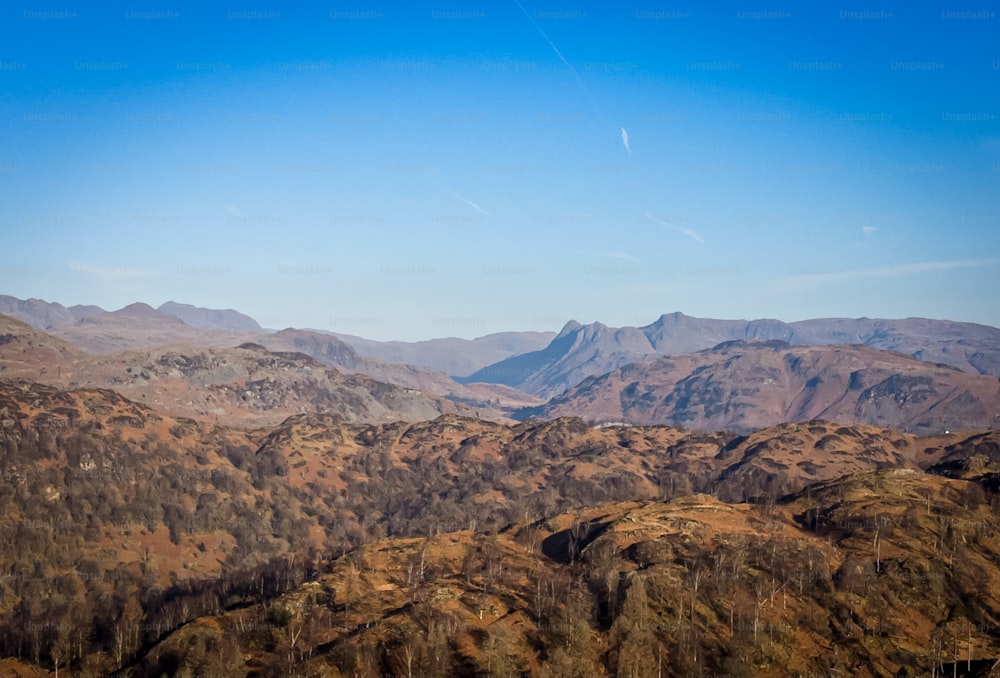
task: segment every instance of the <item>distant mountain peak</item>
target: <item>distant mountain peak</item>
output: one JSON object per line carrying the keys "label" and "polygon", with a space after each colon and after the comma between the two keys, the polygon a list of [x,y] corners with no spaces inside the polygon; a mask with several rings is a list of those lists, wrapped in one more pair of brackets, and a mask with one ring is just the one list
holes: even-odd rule
{"label": "distant mountain peak", "polygon": [[200,329],[257,332],[261,332],[263,328],[251,317],[231,309],[210,309],[172,301],[168,301],[158,307],[157,311],[179,319],[187,324]]}
{"label": "distant mountain peak", "polygon": [[675,324],[681,322],[682,320],[690,318],[690,317],[679,311],[674,311],[676,312],[662,314],[653,324],[663,325],[668,324]]}
{"label": "distant mountain peak", "polygon": [[32,298],[25,300],[6,295],[0,295],[0,313],[12,316],[30,324],[37,329],[47,329],[60,323],[73,320],[72,314],[60,304],[47,302],[43,300]]}
{"label": "distant mountain peak", "polygon": [[141,302],[134,302],[114,312],[117,313],[123,313],[136,314],[140,313],[145,314],[151,314],[156,313],[156,309],[148,304]]}
{"label": "distant mountain peak", "polygon": [[972,374],[1000,374],[1000,329],[966,323],[921,319],[892,320],[839,318],[806,320],[789,323],[774,319],[732,320],[693,317],[680,312],[662,314],[654,323],[641,327],[609,327],[596,323],[585,326],[571,320],[547,347],[486,366],[470,376],[470,380],[504,384],[547,399],[584,380],[657,355],[678,355],[703,351],[716,347],[761,347],[761,344],[725,344],[732,341],[784,342],[764,345],[776,349],[801,345],[862,344],[873,348],[901,353],[926,361],[946,364]]}
{"label": "distant mountain peak", "polygon": [[862,345],[793,346],[783,340],[727,340],[703,351],[634,362],[599,376],[591,376],[559,394],[541,408],[528,408],[522,413],[549,418],[572,415],[595,421],[618,421],[641,425],[671,425],[704,431],[725,430],[744,433],[781,422],[798,422],[821,418],[886,426],[923,434],[958,428],[994,428],[1000,419],[994,415],[1000,400],[995,377],[974,374]]}
{"label": "distant mountain peak", "polygon": [[574,320],[569,320],[563,327],[558,334],[557,337],[563,337],[571,333],[579,330],[585,327],[580,323]]}

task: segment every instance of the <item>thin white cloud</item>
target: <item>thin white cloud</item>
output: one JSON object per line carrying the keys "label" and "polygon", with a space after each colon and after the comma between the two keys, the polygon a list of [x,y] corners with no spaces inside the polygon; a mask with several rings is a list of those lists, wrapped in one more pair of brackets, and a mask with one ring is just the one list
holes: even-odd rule
{"label": "thin white cloud", "polygon": [[623,144],[625,149],[630,156],[631,152],[628,133],[624,127],[620,127],[621,136]]}
{"label": "thin white cloud", "polygon": [[834,284],[858,280],[885,278],[894,278],[931,273],[988,266],[997,264],[998,260],[954,260],[950,261],[919,262],[866,269],[860,269],[797,275],[772,280],[769,284],[777,285]]}
{"label": "thin white cloud", "polygon": [[241,211],[236,205],[228,204],[224,205],[224,209],[228,216],[233,217],[239,217],[243,215]]}
{"label": "thin white cloud", "polygon": [[863,226],[862,229],[864,235],[869,236],[873,235],[877,231],[877,227],[871,226]]}
{"label": "thin white cloud", "polygon": [[477,211],[486,216],[491,216],[491,214],[476,203],[472,201],[467,199],[451,189],[445,188],[448,193],[457,199],[463,202]]}
{"label": "thin white cloud", "polygon": [[519,0],[514,0],[518,7],[537,31],[545,40],[565,66],[571,71],[581,88],[586,89],[578,73],[553,42],[535,21],[529,13],[525,9]]}
{"label": "thin white cloud", "polygon": [[604,121],[596,105],[593,97],[577,71],[549,37],[542,29],[531,15],[526,10],[519,0],[514,0],[518,7],[535,29],[548,44],[559,59],[573,75],[579,87],[583,93],[597,119]]}
{"label": "thin white cloud", "polygon": [[655,217],[648,212],[644,216],[652,222],[680,233],[687,236],[700,244],[704,244],[704,239],[700,234],[693,230],[677,226],[673,224]]}

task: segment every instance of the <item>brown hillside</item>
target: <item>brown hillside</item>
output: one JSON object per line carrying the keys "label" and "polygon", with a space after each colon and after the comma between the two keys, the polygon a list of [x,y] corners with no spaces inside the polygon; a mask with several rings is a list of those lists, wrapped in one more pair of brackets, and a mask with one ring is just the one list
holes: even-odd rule
{"label": "brown hillside", "polygon": [[[524,580],[516,591],[501,591],[494,582],[512,567],[537,573],[549,568],[558,581],[588,580],[573,562],[628,505],[630,512],[655,501],[706,491],[730,500],[752,497],[765,522],[784,510],[783,492],[825,493],[815,480],[899,463],[928,485],[971,511],[992,502],[976,484],[924,475],[913,467],[947,471],[943,464],[976,462],[993,438],[977,432],[923,438],[870,427],[845,427],[823,422],[784,425],[747,436],[696,433],[668,427],[590,426],[576,417],[509,426],[448,414],[431,421],[353,424],[333,414],[297,414],[279,425],[249,432],[167,415],[107,389],[62,390],[25,381],[0,381],[0,654],[53,670],[59,662],[84,675],[116,672],[194,618],[266,604],[276,626],[286,617],[269,602],[313,576],[318,553],[337,556],[386,538],[474,540],[487,575],[470,574],[453,592],[462,606],[480,599],[483,620],[521,614],[522,599],[537,607],[540,585],[560,603],[570,599],[568,584]],[[494,639],[480,630],[465,636],[458,673],[473,671],[484,644],[513,642],[517,635]],[[579,599],[575,604],[599,621],[610,614],[607,602]],[[364,596],[346,605],[383,605],[380,597]],[[193,640],[226,653],[232,642]],[[331,636],[324,643],[314,654],[329,655],[338,641]],[[527,672],[549,660],[523,655]],[[718,508],[719,515],[742,515],[749,507]],[[261,654],[261,671],[283,673]],[[533,648],[546,648],[551,636],[537,636]],[[587,634],[611,630],[609,617]],[[451,557],[466,561],[465,547],[457,545]],[[420,564],[406,564],[409,580]],[[362,648],[347,639],[341,650]],[[205,675],[232,675],[204,667]],[[603,655],[590,658],[609,668]],[[398,611],[397,598],[385,598]]]}
{"label": "brown hillside", "polygon": [[[110,388],[169,413],[209,421],[241,422],[245,426],[275,425],[291,414],[313,411],[337,414],[351,421],[379,422],[433,418],[444,412],[457,412],[505,421],[509,413],[518,408],[540,405],[541,400],[507,387],[489,384],[461,385],[437,371],[365,358],[333,336],[308,331],[288,330],[269,335],[261,335],[237,348],[225,348],[225,342],[237,338],[235,334],[181,328],[180,334],[151,334],[149,344],[175,337],[202,343],[93,355],[11,317],[0,315],[0,378],[22,378],[63,387]],[[168,327],[178,329],[180,321],[148,308],[133,309],[115,321],[125,327],[142,328],[142,318],[165,316]],[[257,384],[252,388],[244,388],[247,381]],[[273,354],[265,355],[264,344]]]}
{"label": "brown hillside", "polygon": [[200,619],[175,631],[129,671],[128,675],[160,675],[166,670],[205,670],[227,675],[297,674],[323,676],[383,675],[458,676],[499,675],[557,676],[824,675],[886,676],[923,675],[969,666],[985,671],[1000,657],[1000,519],[988,507],[966,502],[968,484],[906,469],[859,474],[822,484],[777,505],[725,504],[710,496],[695,495],[663,503],[615,503],[533,524],[518,524],[494,536],[461,531],[426,538],[380,540],[331,562],[326,573],[268,604]]}
{"label": "brown hillside", "polygon": [[444,412],[476,412],[471,407],[411,389],[380,382],[363,374],[345,375],[301,353],[268,351],[258,344],[248,343],[236,348],[167,347],[143,352],[129,351],[105,355],[87,355],[65,342],[6,316],[0,316],[0,377],[29,379],[62,387],[109,388],[172,415],[212,422],[223,421],[248,427],[276,425],[289,416],[305,412],[333,413],[349,421],[383,422],[434,418]]}
{"label": "brown hillside", "polygon": [[624,421],[637,424],[673,424],[701,430],[726,429],[747,432],[782,422],[816,419],[877,425],[924,433],[954,429],[1000,427],[1000,382],[994,377],[967,374],[956,369],[862,346],[789,346],[781,342],[731,342],[706,351],[631,364],[602,376],[589,378],[541,408],[527,410],[523,413],[549,417],[575,415],[598,421]]}

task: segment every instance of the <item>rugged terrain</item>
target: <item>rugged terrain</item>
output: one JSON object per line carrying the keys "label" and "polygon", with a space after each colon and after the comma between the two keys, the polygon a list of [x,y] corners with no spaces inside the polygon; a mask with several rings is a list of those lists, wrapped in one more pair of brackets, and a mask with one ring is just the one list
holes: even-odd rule
{"label": "rugged terrain", "polygon": [[896,320],[866,319],[818,319],[787,323],[775,320],[720,320],[695,318],[679,313],[662,315],[657,321],[646,326],[614,328],[598,323],[587,325],[569,321],[546,348],[511,357],[470,374],[465,380],[505,384],[548,399],[577,384],[587,377],[607,373],[628,364],[660,355],[674,355],[704,350],[725,342],[740,340],[782,341],[795,345],[863,344],[872,348],[896,352],[933,363],[942,363],[973,374],[1000,376],[1000,329],[975,324],[916,318]]}
{"label": "rugged terrain", "polygon": [[[167,302],[157,309],[138,303],[110,313],[93,306],[66,307],[38,300],[0,296],[0,309],[86,352],[122,362],[126,351],[145,353],[155,362],[164,350],[198,364],[205,349],[226,351],[252,343],[276,353],[301,353],[340,373],[402,387],[404,394],[435,399],[437,412],[465,412],[498,421],[535,416],[582,416],[598,421],[682,425],[703,430],[748,431],[781,422],[819,418],[874,424],[917,432],[995,426],[1000,412],[995,378],[1000,374],[1000,329],[940,320],[819,319],[787,323],[774,320],[735,321],[693,318],[679,313],[664,315],[648,326],[616,328],[570,322],[546,346],[550,333],[528,332],[499,333],[472,340],[445,338],[421,342],[376,342],[359,337],[306,329],[265,330],[243,313]],[[175,414],[203,418],[247,411],[212,405],[218,394],[205,393],[203,384],[190,383],[191,397],[169,396],[167,408],[182,402],[188,410],[172,409]],[[22,359],[16,370],[5,372],[63,386],[126,387],[128,396],[143,396],[125,385],[90,375],[86,381],[61,381],[50,374],[56,363],[39,363],[37,372],[25,371]],[[283,415],[309,410],[306,392],[256,400],[256,405],[280,406],[249,424],[276,423]],[[330,405],[324,395],[316,409],[350,415],[351,409]],[[787,358],[784,364],[768,358],[767,345]],[[403,420],[423,416],[404,407]],[[25,332],[16,328],[5,331],[14,337]],[[300,390],[298,381],[286,390]],[[282,377],[265,375],[277,383]]]}
{"label": "rugged terrain", "polygon": [[[373,358],[330,333],[295,329],[266,332],[243,314],[171,304],[155,309],[139,304],[114,312],[3,297],[0,308],[35,324],[0,316],[0,676],[166,676],[828,676],[988,675],[1000,661],[1000,407],[1000,382],[990,373],[992,328],[928,321],[703,321],[674,314],[644,329],[570,325],[545,348],[498,364],[540,394],[562,379],[561,393],[548,402],[507,385],[453,380],[442,371]],[[443,361],[466,345],[441,341],[430,346],[386,345],[385,357]],[[521,349],[542,337],[492,335],[474,348],[470,361]]]}
{"label": "rugged terrain", "polygon": [[408,539],[381,539],[325,564],[315,578],[264,605],[203,617],[175,630],[126,671],[127,675],[157,675],[178,669],[232,675],[247,673],[329,676],[639,676],[986,675],[1000,656],[1000,544],[995,533],[1000,521],[973,486],[906,470],[862,473],[813,486],[774,505],[725,504],[708,495],[691,495],[664,503],[630,502],[604,505],[538,522],[517,523],[493,535],[462,531]]}
{"label": "rugged terrain", "polygon": [[[0,563],[0,650],[5,674],[32,675],[32,666],[96,675],[125,668],[133,675],[353,675],[408,675],[396,663],[399,645],[444,633],[455,642],[413,651],[417,674],[459,675],[520,670],[539,675],[623,673],[624,661],[661,652],[668,676],[739,665],[775,675],[822,666],[875,666],[872,675],[887,675],[892,666],[926,667],[954,656],[996,657],[995,553],[994,495],[986,492],[1000,445],[996,431],[927,436],[821,422],[782,425],[745,437],[658,427],[592,427],[573,417],[511,426],[450,414],[425,422],[366,425],[316,413],[293,416],[279,426],[247,431],[172,417],[107,390],[62,390],[25,381],[0,381]],[[645,578],[646,612],[628,595],[635,576]],[[690,576],[706,585],[691,603]],[[709,587],[709,571],[729,574]]]}
{"label": "rugged terrain", "polygon": [[259,333],[253,332],[197,328],[177,317],[157,310],[144,303],[135,303],[115,311],[90,314],[43,328],[47,332],[70,343],[86,352],[94,354],[108,354],[128,350],[140,350],[170,345],[231,346],[253,340]]}
{"label": "rugged terrain", "polygon": [[430,419],[444,412],[474,412],[464,406],[413,389],[380,382],[364,374],[345,375],[302,353],[269,351],[259,344],[246,343],[234,348],[172,347],[143,351],[127,351],[104,355],[87,355],[63,340],[54,338],[15,320],[0,315],[0,377],[19,377],[65,387],[109,388],[170,414],[252,427],[278,423],[294,413],[317,412],[336,414],[350,421],[384,421]]}
{"label": "rugged terrain", "polygon": [[[174,415],[254,426],[277,424],[290,415],[305,412],[331,412],[352,421],[371,422],[433,418],[446,411],[502,419],[513,409],[539,404],[540,400],[507,387],[481,384],[460,385],[441,373],[422,368],[381,362],[363,357],[334,337],[300,330],[290,330],[259,336],[269,347],[251,341],[232,347],[179,344],[154,349],[122,351],[95,355],[84,352],[67,341],[47,334],[13,318],[0,315],[0,377],[19,377],[64,387],[110,388]],[[195,340],[198,331],[174,319],[189,339]]]}
{"label": "rugged terrain", "polygon": [[459,383],[441,371],[413,364],[398,363],[365,356],[337,337],[328,333],[307,330],[287,329],[258,338],[259,342],[271,349],[301,352],[311,356],[326,365],[351,374],[364,374],[385,382],[445,397],[479,411],[482,416],[501,420],[511,412],[522,407],[540,405],[544,400],[519,390],[499,384],[473,382],[465,384]]}
{"label": "rugged terrain", "polygon": [[[117,311],[109,312],[97,306],[66,306],[37,299],[22,300],[8,295],[0,295],[0,313],[19,319],[38,329],[63,337],[88,352],[103,353],[125,350],[141,350],[186,343],[210,346],[230,346],[249,341],[272,345],[266,339],[274,331],[264,329],[251,317],[231,309],[211,309],[168,301],[155,309],[145,304],[133,304]],[[368,357],[382,363],[401,363],[451,375],[467,375],[485,366],[517,354],[542,348],[556,335],[552,332],[502,332],[470,340],[452,337],[413,342],[391,341],[376,341],[352,335],[310,330],[294,330],[300,334],[337,342],[356,351],[355,355]],[[186,327],[178,324],[180,319]]]}
{"label": "rugged terrain", "polygon": [[633,363],[604,375],[588,378],[541,407],[525,409],[519,416],[552,417],[574,415],[597,421],[619,421],[637,424],[673,424],[701,430],[729,429],[744,433],[780,422],[816,419],[883,425],[921,433],[943,430],[1000,427],[1000,380],[863,346],[794,346],[776,341],[729,341],[709,350]]}

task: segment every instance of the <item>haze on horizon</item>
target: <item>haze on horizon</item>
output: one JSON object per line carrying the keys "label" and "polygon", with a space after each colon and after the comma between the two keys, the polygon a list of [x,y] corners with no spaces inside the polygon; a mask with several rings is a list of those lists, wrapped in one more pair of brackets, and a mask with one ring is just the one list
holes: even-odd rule
{"label": "haze on horizon", "polygon": [[647,3],[614,7],[513,1],[433,6],[365,3],[303,8],[264,5],[129,7],[82,3],[67,11],[32,2],[0,8],[0,182],[0,293],[115,309],[140,300],[155,307],[168,300],[246,312],[266,327],[310,327],[380,339],[470,338],[504,330],[557,330],[568,320],[642,326],[671,311],[716,318],[929,317],[1000,325],[1000,53],[995,12],[888,1],[875,10],[778,5],[763,11],[738,3],[666,9]]}

